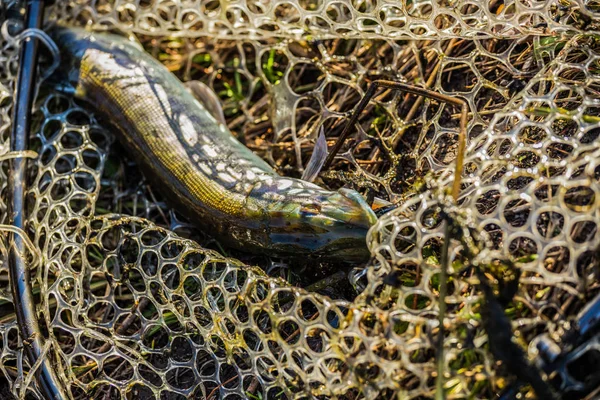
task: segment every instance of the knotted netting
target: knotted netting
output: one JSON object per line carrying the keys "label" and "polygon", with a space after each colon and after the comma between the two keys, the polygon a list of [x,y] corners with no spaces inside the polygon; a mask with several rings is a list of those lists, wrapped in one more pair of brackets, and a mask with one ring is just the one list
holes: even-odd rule
{"label": "knotted netting", "polygon": [[[512,264],[521,271],[517,293],[507,309],[518,345],[527,350],[540,333],[554,334],[597,292],[600,154],[597,148],[600,123],[598,36],[594,34],[598,4],[592,1],[390,2],[310,2],[126,1],[57,1],[48,19],[135,34],[148,50],[183,80],[200,79],[212,87],[222,100],[230,129],[283,174],[300,177],[322,126],[331,146],[370,81],[379,78],[399,80],[465,99],[469,106],[468,141],[461,195],[456,205],[448,196],[456,156],[459,110],[452,105],[383,90],[361,115],[355,131],[330,170],[322,172],[319,184],[333,188],[345,185],[400,205],[382,216],[366,238],[373,256],[368,265],[353,269],[350,279],[359,295],[339,300],[303,289],[218,253],[182,236],[181,225],[146,187],[132,187],[123,174],[115,173],[113,136],[87,107],[62,94],[41,90],[35,118],[35,160],[31,161],[28,232],[35,247],[34,292],[39,294],[39,316],[57,360],[56,368],[74,398],[238,399],[315,398],[433,398],[435,390],[440,278],[445,219],[452,222],[454,237],[450,242],[449,290],[445,298],[444,372],[448,398],[491,398],[514,378],[490,350],[480,283],[471,266],[479,267],[500,283]],[[37,395],[17,330],[5,261],[0,268],[2,310],[0,367],[14,395]],[[7,151],[19,43],[18,24],[6,20],[2,28],[0,130],[3,153]],[[2,160],[1,216],[5,222],[7,160]],[[9,244],[4,241],[0,248],[4,261]]]}

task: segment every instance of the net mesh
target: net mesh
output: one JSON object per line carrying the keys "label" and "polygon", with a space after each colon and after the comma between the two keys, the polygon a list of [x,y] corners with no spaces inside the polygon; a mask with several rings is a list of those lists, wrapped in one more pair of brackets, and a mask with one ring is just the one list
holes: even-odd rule
{"label": "net mesh", "polygon": [[[457,233],[450,243],[450,275],[444,337],[446,388],[450,398],[490,398],[513,378],[491,353],[480,284],[471,267],[479,266],[500,286],[512,263],[522,271],[516,296],[506,311],[514,326],[516,343],[526,349],[540,332],[554,333],[597,292],[600,153],[596,149],[600,127],[598,36],[582,33],[583,26],[593,30],[596,2],[408,2],[399,6],[385,2],[279,2],[119,1],[57,1],[51,18],[137,34],[145,47],[183,80],[201,79],[221,97],[230,128],[284,175],[300,176],[321,126],[332,144],[371,79],[399,79],[464,99],[469,103],[468,146],[459,204],[448,199],[457,144],[459,110],[447,104],[383,90],[369,105],[342,153],[320,183],[332,188],[348,184],[369,197],[377,195],[401,205],[382,216],[367,236],[373,260],[349,275],[359,295],[351,300],[335,299],[303,289],[198,244],[211,244],[201,236],[182,237],[185,226],[143,186],[131,186],[113,161],[113,137],[87,108],[56,92],[41,97],[35,116],[37,160],[32,161],[27,230],[42,256],[35,273],[34,290],[39,294],[39,316],[60,363],[56,367],[74,398],[236,399],[241,398],[433,398],[435,383],[441,253],[445,236],[443,218],[448,218]],[[13,310],[7,265],[1,265],[0,367],[16,396],[38,393],[22,353]],[[1,33],[0,93],[2,153],[6,155],[19,40],[17,24],[6,20]],[[2,161],[2,217],[4,221],[8,161]],[[4,239],[0,250],[4,260],[9,244]],[[549,28],[562,34],[545,35]]]}
{"label": "net mesh", "polygon": [[429,0],[410,1],[370,0],[340,1],[308,0],[293,1],[285,0],[268,1],[242,0],[223,2],[215,0],[99,0],[83,1],[64,2],[57,7],[57,16],[64,18],[102,27],[116,27],[142,34],[162,35],[169,33],[188,37],[193,36],[246,37],[250,35],[258,39],[271,37],[368,38],[431,38],[435,39],[455,37],[472,38],[495,37],[520,37],[530,34],[544,34],[549,31],[582,28],[573,24],[574,20],[598,18],[600,7],[596,1],[516,0],[478,2],[466,0],[433,1]]}

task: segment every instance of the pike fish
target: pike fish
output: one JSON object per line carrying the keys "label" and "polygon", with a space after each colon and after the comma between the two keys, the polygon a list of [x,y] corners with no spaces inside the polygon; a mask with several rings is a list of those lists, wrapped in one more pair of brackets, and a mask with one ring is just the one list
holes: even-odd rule
{"label": "pike fish", "polygon": [[169,203],[212,235],[231,246],[250,252],[274,255],[322,257],[327,259],[354,262],[367,259],[366,231],[376,222],[376,215],[358,192],[348,189],[329,191],[309,182],[280,176],[268,164],[237,140],[220,118],[215,118],[206,105],[198,101],[175,76],[137,44],[117,35],[94,33],[74,28],[55,27],[48,32],[61,51],[61,66],[58,79],[72,88],[75,97],[89,104],[101,118],[116,128],[118,139],[141,167],[148,179],[166,198]]}

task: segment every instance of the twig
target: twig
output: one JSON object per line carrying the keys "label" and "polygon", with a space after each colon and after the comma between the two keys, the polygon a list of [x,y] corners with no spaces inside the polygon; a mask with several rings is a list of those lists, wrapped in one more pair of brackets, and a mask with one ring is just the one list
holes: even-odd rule
{"label": "twig", "polygon": [[382,87],[395,90],[402,91],[421,96],[456,105],[461,107],[461,113],[460,128],[456,161],[455,175],[452,191],[452,196],[457,202],[460,189],[460,180],[462,175],[466,137],[468,106],[466,102],[462,99],[442,94],[426,89],[420,87],[398,82],[383,80],[376,80],[371,82],[364,96],[354,111],[352,115],[330,152],[323,166],[323,170],[327,170],[344,143],[350,132],[351,127],[355,125],[361,113],[365,108],[378,89]]}
{"label": "twig", "polygon": [[448,288],[447,282],[448,278],[447,270],[449,266],[449,248],[451,229],[451,222],[448,217],[445,222],[444,235],[445,239],[443,244],[440,267],[441,269],[440,276],[438,322],[439,326],[436,361],[437,363],[437,371],[435,397],[436,400],[443,400],[446,398],[444,390],[444,371],[445,367],[444,362],[444,337],[445,335],[444,322],[446,311],[446,305],[445,298],[447,294]]}
{"label": "twig", "polygon": [[[441,60],[439,58],[428,75],[429,76],[424,85],[424,89],[430,89],[434,84],[441,66]],[[423,101],[423,97],[418,97],[411,107],[407,115],[403,118],[405,122],[411,121],[421,105]],[[394,150],[396,148],[404,136],[404,134],[410,125],[405,123],[396,134],[391,146]],[[457,43],[457,39],[452,39],[443,53],[448,56]],[[372,159],[376,159],[379,155],[379,148],[375,148],[369,157]],[[376,171],[372,168],[370,172],[375,173]],[[419,146],[414,146],[416,150]]]}
{"label": "twig", "polygon": [[206,398],[208,399],[206,400],[212,400],[219,389],[230,383],[236,379],[237,379],[240,377],[236,374],[224,382],[223,382],[214,388],[212,390]]}

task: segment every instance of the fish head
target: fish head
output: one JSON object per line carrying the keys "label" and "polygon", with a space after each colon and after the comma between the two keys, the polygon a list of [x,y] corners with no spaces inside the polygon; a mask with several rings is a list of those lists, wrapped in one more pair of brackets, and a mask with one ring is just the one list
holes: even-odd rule
{"label": "fish head", "polygon": [[366,237],[369,229],[377,220],[376,215],[359,193],[349,189],[341,189],[336,192],[330,192],[319,188],[313,192],[307,191],[313,195],[297,196],[291,200],[286,197],[286,204],[277,213],[273,213],[269,221],[270,239],[274,246],[288,246],[290,253],[306,253],[312,256],[329,260],[350,262],[365,261],[370,257],[366,242]]}

